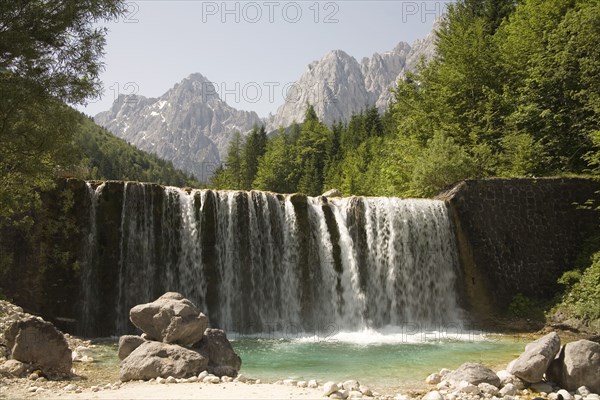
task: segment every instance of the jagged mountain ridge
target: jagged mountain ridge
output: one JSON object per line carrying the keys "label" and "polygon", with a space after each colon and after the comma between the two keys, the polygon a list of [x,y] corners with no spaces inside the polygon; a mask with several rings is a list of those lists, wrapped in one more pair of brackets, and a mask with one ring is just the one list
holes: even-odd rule
{"label": "jagged mountain ridge", "polygon": [[407,42],[400,42],[393,50],[363,58],[359,63],[355,58],[340,50],[331,51],[322,58],[309,64],[306,71],[295,84],[284,104],[279,107],[275,115],[262,119],[255,113],[235,109],[220,98],[212,83],[200,73],[194,73],[157,98],[147,98],[143,96],[119,96],[108,111],[97,114],[94,119],[99,124],[136,146],[173,162],[174,166],[192,174],[201,181],[206,181],[225,158],[229,141],[236,130],[246,135],[254,125],[265,124],[269,131],[288,126],[295,121],[302,122],[307,102],[312,104],[321,120],[328,124],[338,121],[347,121],[351,115],[373,105],[383,111],[391,100],[391,90],[406,71],[413,71],[422,57],[431,58],[435,51],[434,32],[415,42],[412,47]]}
{"label": "jagged mountain ridge", "polygon": [[240,111],[228,105],[220,99],[212,83],[198,72],[186,78],[158,98],[148,98],[141,96],[119,96],[109,111],[100,113],[94,117],[96,122],[136,146],[146,151],[154,153],[167,160],[172,161],[174,166],[193,174],[196,178],[205,181],[210,177],[219,164],[226,151],[229,140],[235,131],[247,132],[254,126],[263,122],[255,112]]}

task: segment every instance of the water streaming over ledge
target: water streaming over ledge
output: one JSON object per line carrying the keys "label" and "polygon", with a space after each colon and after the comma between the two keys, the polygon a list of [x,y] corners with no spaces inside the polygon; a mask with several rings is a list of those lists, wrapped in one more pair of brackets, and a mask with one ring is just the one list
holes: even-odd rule
{"label": "water streaming over ledge", "polygon": [[[81,275],[82,279],[82,334],[94,334],[99,330],[94,321],[104,313],[114,313],[114,326],[109,329],[112,334],[123,334],[133,329],[128,320],[128,310],[135,304],[151,301],[166,291],[178,291],[196,303],[209,317],[211,325],[235,332],[249,333],[287,330],[309,332],[351,331],[419,323],[431,327],[460,321],[461,316],[456,297],[457,254],[454,236],[446,207],[442,201],[389,198],[363,198],[325,199],[254,191],[247,192],[191,190],[125,182],[118,200],[107,199],[113,192],[89,185],[91,229],[85,240]],[[106,236],[117,236],[118,248],[110,249],[118,260],[117,276],[105,277],[101,247]],[[108,208],[99,203],[120,202],[120,222],[109,229],[101,226],[108,217]],[[100,282],[108,279],[113,287],[114,298],[108,299],[101,293]],[[113,231],[98,233],[99,226]]]}

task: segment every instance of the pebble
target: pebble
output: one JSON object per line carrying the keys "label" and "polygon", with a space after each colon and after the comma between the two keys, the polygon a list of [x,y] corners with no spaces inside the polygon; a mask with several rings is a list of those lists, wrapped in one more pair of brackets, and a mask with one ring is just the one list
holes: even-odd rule
{"label": "pebble", "polygon": [[28,377],[28,379],[34,381],[38,379],[39,377],[39,375],[38,374],[34,372],[35,373],[31,373]]}
{"label": "pebble", "polygon": [[305,381],[298,381],[297,383],[297,387],[302,388],[306,388],[308,385],[309,384]]}
{"label": "pebble", "polygon": [[497,395],[499,391],[499,389],[495,386],[488,383],[479,383],[481,384],[477,385],[478,387],[484,395],[488,395],[491,397]]}
{"label": "pebble", "polygon": [[439,384],[442,380],[442,376],[441,375],[437,373],[434,373],[430,375],[425,379],[426,384],[435,385]]}
{"label": "pebble", "polygon": [[246,383],[248,379],[244,375],[240,374],[233,380],[235,381],[243,383]]}
{"label": "pebble", "polygon": [[439,373],[442,377],[446,377],[448,374],[452,372],[451,370],[446,368],[442,368]]}
{"label": "pebble", "polygon": [[437,391],[432,391],[428,393],[423,397],[423,400],[443,400],[443,396]]}
{"label": "pebble", "polygon": [[157,377],[156,380],[156,382],[160,384],[164,384],[166,383],[166,379],[165,379],[161,377]]}
{"label": "pebble", "polygon": [[354,380],[348,380],[344,382],[343,382],[342,386],[344,390],[350,391],[354,390],[358,390],[359,386],[359,385],[358,381]]}
{"label": "pebble", "polygon": [[585,400],[600,400],[600,395],[596,394],[590,394],[586,396],[585,395]]}
{"label": "pebble", "polygon": [[209,375],[207,371],[205,371],[201,372],[198,376],[198,380],[201,381],[207,376]]}
{"label": "pebble", "polygon": [[588,396],[591,393],[589,389],[585,386],[581,386],[576,390],[576,394],[580,395],[584,397]]}
{"label": "pebble", "polygon": [[328,394],[329,398],[334,399],[345,399],[340,391],[335,391],[329,395]]}
{"label": "pebble", "polygon": [[93,392],[98,392],[99,390],[100,389],[96,386],[93,386],[89,389]]}
{"label": "pebble", "polygon": [[312,379],[313,380],[309,380],[307,386],[309,388],[318,388],[318,382],[316,380]]}
{"label": "pebble", "polygon": [[565,400],[573,400],[573,399],[572,395],[566,390],[562,389],[557,391],[557,395],[560,399],[560,396],[562,396],[562,399]]}
{"label": "pebble", "polygon": [[[261,384],[263,382],[259,379],[256,379],[255,383],[257,384]],[[228,381],[231,382],[231,380]]]}
{"label": "pebble", "polygon": [[574,397],[575,400],[583,400],[583,396],[579,395],[580,394],[575,394]]}
{"label": "pebble", "polygon": [[193,376],[189,378],[188,377],[188,382],[193,383],[197,382],[198,381],[198,377],[194,376]]}
{"label": "pebble", "polygon": [[74,384],[69,384],[63,389],[66,391],[73,391],[77,389],[77,386]]}
{"label": "pebble", "polygon": [[363,393],[359,391],[354,390],[349,392],[349,398],[354,399],[361,399],[363,397]]}
{"label": "pebble", "polygon": [[370,388],[364,385],[360,385],[359,387],[359,391],[365,396],[373,396],[373,394]]}
{"label": "pebble", "polygon": [[174,377],[170,376],[166,378],[166,383],[177,383],[177,381]]}
{"label": "pebble", "polygon": [[28,387],[27,391],[32,393],[37,391],[38,388],[34,386],[29,388]]}
{"label": "pebble", "polygon": [[283,382],[284,385],[289,386],[296,386],[297,384],[297,380],[291,379],[284,379]]}

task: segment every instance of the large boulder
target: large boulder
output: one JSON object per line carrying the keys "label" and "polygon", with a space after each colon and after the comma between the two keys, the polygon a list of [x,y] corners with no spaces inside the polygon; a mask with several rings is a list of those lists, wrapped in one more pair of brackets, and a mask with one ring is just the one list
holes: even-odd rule
{"label": "large boulder", "polygon": [[63,334],[54,327],[54,325],[37,317],[30,316],[23,319],[14,321],[4,332],[4,339],[9,350],[10,348],[11,358],[31,365],[36,368],[38,368],[46,374],[62,376],[70,375],[72,366],[72,353]]}
{"label": "large boulder", "polygon": [[560,349],[560,339],[557,333],[553,332],[533,342],[526,345],[525,350],[517,359],[510,363],[507,369],[508,372],[529,383],[536,383],[541,381],[550,364]]}
{"label": "large boulder", "polygon": [[498,387],[500,386],[500,380],[494,371],[480,364],[474,363],[464,363],[457,369],[447,375],[445,379],[454,386],[457,387],[464,381],[476,386],[482,383],[486,383]]}
{"label": "large boulder", "polygon": [[182,346],[152,341],[148,341],[143,343],[139,346],[121,362],[120,369],[120,377],[121,381],[139,380],[147,380],[159,377],[166,378],[170,376],[177,378],[185,378],[197,375],[206,370],[208,365],[208,359],[204,357],[196,351],[184,348]]}
{"label": "large boulder", "polygon": [[147,341],[140,336],[132,335],[124,335],[120,337],[118,347],[118,356],[120,360],[124,359],[143,343]]}
{"label": "large boulder", "polygon": [[557,358],[551,364],[547,372],[548,379],[555,382],[562,388],[573,391],[582,386],[586,386],[594,393],[600,393],[600,344],[587,340],[580,340],[575,342],[569,343],[563,346]]}
{"label": "large boulder", "polygon": [[241,365],[241,359],[234,351],[224,331],[219,329],[207,329],[201,341],[197,344],[196,348],[203,356],[209,360],[208,371],[213,374],[220,377],[225,376],[235,377],[240,369]]}
{"label": "large boulder", "polygon": [[196,306],[190,301],[184,298],[181,294],[169,291],[153,302],[145,304],[137,305],[130,310],[130,318],[133,324],[144,332],[149,340],[155,340],[173,344],[179,344],[185,346],[191,346],[201,340],[203,334],[208,325],[208,320],[206,316],[198,310]]}

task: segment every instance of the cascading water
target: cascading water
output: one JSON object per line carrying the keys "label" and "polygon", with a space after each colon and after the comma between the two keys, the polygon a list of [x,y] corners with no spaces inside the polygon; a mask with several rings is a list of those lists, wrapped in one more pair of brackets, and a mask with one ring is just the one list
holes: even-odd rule
{"label": "cascading water", "polygon": [[[100,278],[97,272],[102,263],[94,260],[100,245],[93,242],[97,227],[90,227],[87,244],[86,261],[82,270],[82,324],[89,324],[99,312],[95,302],[101,292],[100,285],[115,286],[113,335],[131,331],[127,312],[133,305],[150,301],[166,291],[178,291],[193,301],[208,315],[212,325],[231,331],[247,333],[286,330],[313,332],[332,325],[341,330],[356,330],[417,323],[435,326],[459,321],[461,316],[457,303],[455,285],[458,264],[454,236],[445,203],[433,200],[406,200],[395,198],[362,198],[326,199],[252,191],[248,192],[188,190],[127,182],[123,187],[118,228],[113,234],[118,236],[118,257],[117,276]],[[109,195],[99,187],[94,190],[90,187],[92,221],[103,221],[102,209],[97,206],[98,199]]]}

